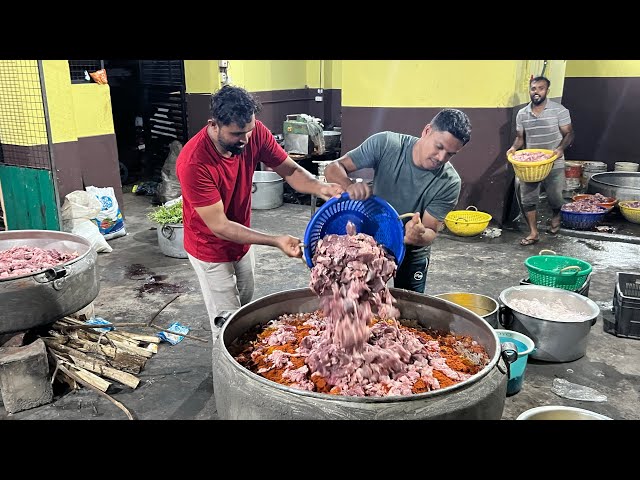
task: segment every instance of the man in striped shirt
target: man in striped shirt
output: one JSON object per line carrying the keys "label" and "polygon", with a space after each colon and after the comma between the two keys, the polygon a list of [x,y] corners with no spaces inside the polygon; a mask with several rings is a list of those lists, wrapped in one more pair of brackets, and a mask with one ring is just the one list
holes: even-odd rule
{"label": "man in striped shirt", "polygon": [[530,232],[525,238],[521,239],[520,244],[525,246],[534,244],[539,241],[539,234],[537,226],[537,206],[541,189],[540,184],[544,185],[548,200],[553,212],[550,226],[547,232],[554,235],[560,230],[560,209],[565,202],[562,194],[564,183],[564,150],[572,144],[574,136],[569,110],[560,104],[547,99],[548,92],[550,85],[550,80],[543,76],[538,76],[531,79],[529,91],[531,102],[521,109],[516,116],[516,137],[512,146],[507,152],[507,157],[526,144],[525,149],[544,149],[553,150],[557,157],[550,173],[542,182],[520,182],[521,203]]}

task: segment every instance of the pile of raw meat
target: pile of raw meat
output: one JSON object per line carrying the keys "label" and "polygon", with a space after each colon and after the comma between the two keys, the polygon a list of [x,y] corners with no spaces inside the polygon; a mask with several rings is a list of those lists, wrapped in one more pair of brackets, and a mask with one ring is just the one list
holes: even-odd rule
{"label": "pile of raw meat", "polygon": [[15,246],[0,252],[0,278],[5,278],[29,274],[41,271],[67,262],[80,256],[77,252],[72,252],[62,253],[55,249],[43,249],[38,247],[26,246]]}
{"label": "pile of raw meat", "polygon": [[562,211],[584,213],[603,213],[607,211],[607,209],[603,207],[599,206],[595,203],[593,203],[586,201],[579,201],[568,203],[563,205],[561,209]]}
{"label": "pile of raw meat", "polygon": [[548,154],[544,152],[532,152],[524,150],[525,151],[519,151],[515,152],[512,156],[513,160],[521,162],[537,162],[549,159],[554,155],[552,154]]}
{"label": "pile of raw meat", "polygon": [[417,324],[398,319],[400,312],[393,306],[394,300],[386,284],[395,273],[397,266],[372,236],[354,232],[353,225],[348,225],[348,235],[326,235],[316,246],[310,286],[320,297],[322,310],[310,313],[283,315],[270,322],[258,332],[247,332],[248,343],[240,342],[241,347],[234,356],[239,363],[266,378],[291,387],[318,392],[356,396],[375,396],[408,395],[439,389],[463,381],[481,370],[489,361],[486,351],[471,338],[430,331]]}

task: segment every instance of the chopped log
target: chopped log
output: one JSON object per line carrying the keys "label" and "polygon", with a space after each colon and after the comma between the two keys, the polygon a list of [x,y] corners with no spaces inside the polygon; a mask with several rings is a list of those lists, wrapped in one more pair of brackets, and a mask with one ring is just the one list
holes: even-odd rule
{"label": "chopped log", "polygon": [[69,346],[83,352],[100,354],[110,358],[105,363],[112,367],[134,374],[139,374],[146,364],[146,358],[137,355],[133,355],[108,345],[99,344],[82,339],[74,339],[69,342]]}
{"label": "chopped log", "polygon": [[129,337],[133,339],[145,343],[149,343],[158,344],[162,341],[159,337],[152,335],[139,334],[130,332],[121,331],[120,334],[126,337]]}
{"label": "chopped log", "polygon": [[137,388],[141,380],[131,374],[101,364],[93,359],[89,359],[83,358],[74,354],[70,354],[71,359],[73,360],[74,364],[80,367],[117,381],[133,389]]}
{"label": "chopped log", "polygon": [[81,378],[73,372],[69,370],[57,360],[56,354],[50,351],[52,357],[56,364],[56,369],[60,369],[61,371],[80,383],[96,391],[99,395],[103,396],[123,411],[131,421],[135,419],[132,415],[124,405],[113,398],[109,395],[97,389],[90,384],[86,382]]}
{"label": "chopped log", "polygon": [[138,386],[140,380],[132,374],[118,370],[107,365],[106,361],[92,357],[76,349],[63,345],[57,344],[54,342],[49,342],[45,339],[43,339],[48,346],[58,352],[62,353],[64,358],[69,358],[78,366],[98,374],[117,381],[134,389]]}
{"label": "chopped log", "polygon": [[101,336],[94,333],[82,331],[83,332],[73,332],[77,334],[77,339],[92,340],[97,343],[100,339],[101,344],[106,344],[123,352],[147,358],[151,358],[153,354],[144,348],[135,345],[135,340],[133,343],[128,339],[125,338],[125,342],[118,340],[114,340],[110,333],[107,333],[100,338]]}
{"label": "chopped log", "polygon": [[155,354],[156,353],[158,352],[158,345],[154,343],[150,343],[145,348]]}
{"label": "chopped log", "polygon": [[111,384],[111,383],[98,376],[91,372],[85,369],[79,367],[65,360],[59,360],[86,382],[92,385],[103,392],[106,392]]}

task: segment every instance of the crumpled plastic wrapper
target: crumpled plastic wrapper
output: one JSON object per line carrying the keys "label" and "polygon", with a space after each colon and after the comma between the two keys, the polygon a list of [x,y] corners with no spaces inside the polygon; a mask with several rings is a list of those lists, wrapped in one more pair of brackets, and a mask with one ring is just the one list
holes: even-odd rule
{"label": "crumpled plastic wrapper", "polygon": [[606,395],[601,394],[597,391],[589,387],[569,382],[565,379],[555,378],[552,385],[551,391],[561,397],[574,400],[597,402],[603,402],[607,401]]}
{"label": "crumpled plastic wrapper", "polygon": [[503,230],[499,228],[495,228],[491,227],[493,228],[487,228],[481,233],[481,237],[490,238],[496,238],[500,236],[501,236],[502,231]]}

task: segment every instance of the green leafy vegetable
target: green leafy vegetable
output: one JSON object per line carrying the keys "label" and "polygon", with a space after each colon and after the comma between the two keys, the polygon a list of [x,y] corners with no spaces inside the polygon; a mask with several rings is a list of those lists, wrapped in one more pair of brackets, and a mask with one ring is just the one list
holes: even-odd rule
{"label": "green leafy vegetable", "polygon": [[182,209],[182,202],[180,201],[168,207],[163,205],[156,208],[148,214],[148,218],[156,223],[164,225],[167,224],[183,224]]}

